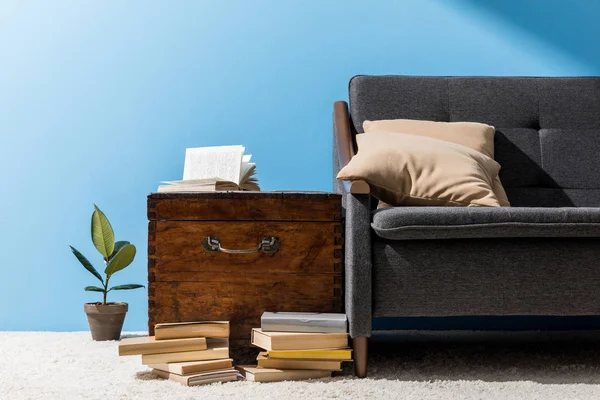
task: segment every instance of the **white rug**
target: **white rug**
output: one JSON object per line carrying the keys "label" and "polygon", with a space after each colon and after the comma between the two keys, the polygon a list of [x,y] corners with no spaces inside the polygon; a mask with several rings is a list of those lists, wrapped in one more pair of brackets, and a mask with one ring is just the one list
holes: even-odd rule
{"label": "white rug", "polygon": [[600,399],[600,343],[598,333],[589,333],[579,337],[565,337],[527,335],[516,340],[495,340],[487,335],[472,335],[458,339],[443,335],[441,339],[432,335],[415,334],[402,337],[402,341],[389,342],[385,335],[372,344],[369,379],[355,379],[347,370],[344,375],[328,379],[299,382],[259,383],[237,382],[190,388],[154,377],[140,362],[140,356],[117,357],[117,342],[93,342],[88,333],[0,332],[0,399],[78,399],[228,399],[461,399],[540,399],[549,400]]}

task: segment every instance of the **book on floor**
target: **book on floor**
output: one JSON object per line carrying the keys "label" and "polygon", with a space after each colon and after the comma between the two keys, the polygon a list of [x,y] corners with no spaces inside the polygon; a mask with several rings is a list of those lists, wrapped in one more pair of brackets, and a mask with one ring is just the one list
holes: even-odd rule
{"label": "book on floor", "polygon": [[269,357],[267,352],[261,352],[257,357],[257,366],[260,368],[285,369],[296,370],[313,370],[336,371],[341,371],[342,367],[341,365],[342,361],[336,360],[297,359],[280,359]]}
{"label": "book on floor", "polygon": [[330,377],[331,375],[331,371],[312,370],[288,370],[268,368],[259,368],[255,366],[243,365],[237,367],[244,376],[246,380],[257,382],[274,382],[281,381],[302,380],[319,378]]}
{"label": "book on floor", "polygon": [[155,325],[155,339],[160,340],[182,338],[200,337],[221,338],[228,338],[230,333],[230,326],[229,321],[204,321],[200,322],[161,323]]}
{"label": "book on floor", "polygon": [[172,380],[180,383],[186,386],[194,386],[208,384],[218,382],[236,381],[240,376],[240,372],[232,368],[229,369],[216,371],[211,371],[190,375],[180,375],[164,371],[157,369],[153,369],[152,372],[156,375],[166,379]]}
{"label": "book on floor", "polygon": [[347,361],[352,361],[352,350],[348,349],[330,349],[328,350],[322,349],[320,350],[271,350],[267,352],[269,358],[274,359],[291,359],[314,360],[324,360]]}
{"label": "book on floor", "polygon": [[118,350],[119,356],[132,355],[147,355],[152,354],[173,352],[194,351],[203,350],[207,349],[207,342],[204,337],[180,339],[160,340],[156,340],[154,336],[147,336],[145,337],[135,337],[122,339],[119,343]]}
{"label": "book on floor", "polygon": [[324,333],[347,333],[347,318],[345,313],[315,313],[293,312],[264,312],[261,318],[261,330],[264,332],[301,332]]}
{"label": "book on floor", "polygon": [[207,341],[207,350],[189,351],[142,355],[142,364],[146,365],[171,363],[176,362],[198,361],[222,359],[229,358],[229,346],[228,339],[217,339],[209,338]]}
{"label": "book on floor", "polygon": [[268,350],[282,350],[331,349],[344,348],[348,347],[348,333],[306,333],[302,332],[298,333],[290,332],[264,332],[258,328],[253,328],[251,335],[251,341],[253,345]]}
{"label": "book on floor", "polygon": [[227,369],[233,367],[233,360],[229,357],[224,359],[210,360],[200,361],[178,362],[159,364],[153,364],[147,365],[151,368],[163,371],[180,375],[189,375],[209,371]]}
{"label": "book on floor", "polygon": [[255,175],[256,171],[256,164],[251,162],[251,155],[244,155],[245,149],[241,144],[235,146],[223,146],[190,148],[186,149],[183,176],[183,180],[162,182],[164,184],[158,187],[158,192],[176,192],[230,190],[245,190],[260,191]]}

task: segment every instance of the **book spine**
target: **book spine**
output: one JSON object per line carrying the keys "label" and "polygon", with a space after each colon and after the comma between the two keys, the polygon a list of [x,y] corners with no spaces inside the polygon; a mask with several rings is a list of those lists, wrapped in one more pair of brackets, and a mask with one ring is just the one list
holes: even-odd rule
{"label": "book spine", "polygon": [[347,333],[347,326],[346,321],[300,321],[287,319],[271,318],[263,318],[261,321],[261,329],[265,332],[294,332],[317,333]]}

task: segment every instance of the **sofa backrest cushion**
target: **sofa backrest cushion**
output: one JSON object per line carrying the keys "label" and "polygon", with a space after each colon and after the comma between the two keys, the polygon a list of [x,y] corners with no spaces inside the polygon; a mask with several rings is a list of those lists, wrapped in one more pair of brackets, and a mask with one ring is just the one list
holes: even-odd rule
{"label": "sofa backrest cushion", "polygon": [[408,76],[361,76],[351,78],[349,88],[350,112],[353,125],[358,133],[363,133],[362,125],[365,120],[397,119],[401,118],[450,122],[463,121],[480,122],[495,126],[495,158],[501,165],[500,177],[512,206],[564,207],[573,206],[600,207],[600,92],[600,77],[537,78],[533,77],[430,77]]}

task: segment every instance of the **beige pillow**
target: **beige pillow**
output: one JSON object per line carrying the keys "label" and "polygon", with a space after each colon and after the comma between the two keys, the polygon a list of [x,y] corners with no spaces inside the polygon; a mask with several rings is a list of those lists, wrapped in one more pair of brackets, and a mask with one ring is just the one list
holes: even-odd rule
{"label": "beige pillow", "polygon": [[[385,131],[403,133],[429,137],[454,143],[465,146],[480,152],[493,159],[494,157],[494,145],[495,127],[486,124],[471,122],[442,122],[402,119],[391,120],[365,121],[363,125],[364,132]],[[502,206],[510,206],[507,196],[499,178],[497,176],[493,183],[493,190]]]}
{"label": "beige pillow", "polygon": [[374,195],[382,201],[394,206],[404,205],[425,206],[500,206],[491,186],[501,167],[493,159],[467,147],[444,141],[421,136],[391,132],[371,132],[357,135],[358,152],[339,173],[337,178],[341,180],[364,180],[368,182]]}

